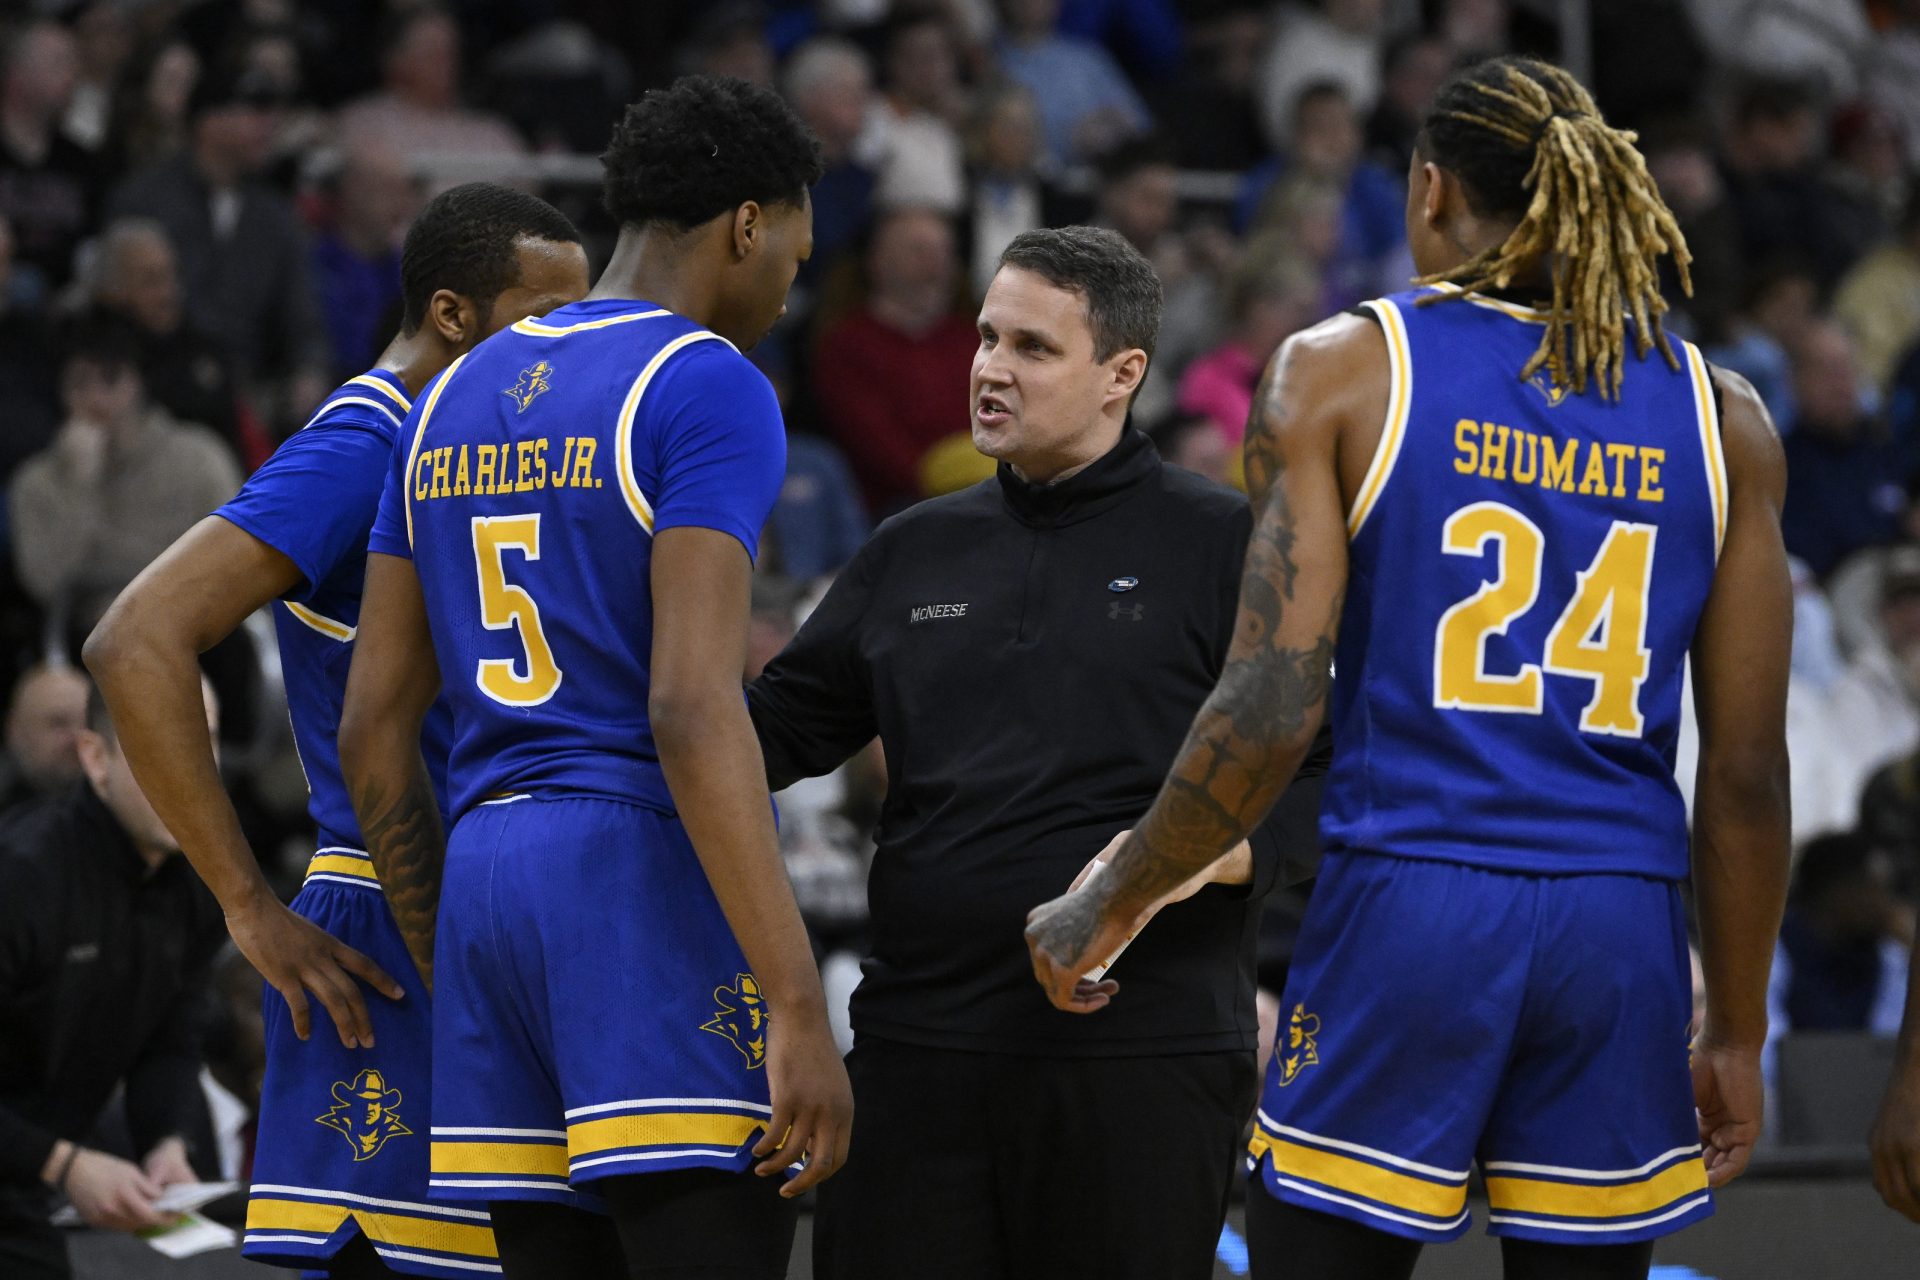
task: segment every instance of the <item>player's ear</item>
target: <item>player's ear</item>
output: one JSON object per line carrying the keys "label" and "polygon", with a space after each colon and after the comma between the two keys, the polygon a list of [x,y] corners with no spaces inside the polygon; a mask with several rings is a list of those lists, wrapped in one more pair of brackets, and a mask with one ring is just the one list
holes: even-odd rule
{"label": "player's ear", "polygon": [[1458,189],[1452,178],[1431,161],[1423,161],[1420,166],[1424,181],[1424,189],[1422,201],[1422,218],[1430,226],[1438,226],[1450,211],[1449,207],[1451,200],[1459,195]]}
{"label": "player's ear", "polygon": [[745,201],[734,210],[732,225],[732,248],[737,259],[744,259],[751,255],[760,239],[766,234],[766,212],[756,201]]}
{"label": "player's ear", "polygon": [[449,345],[463,349],[478,341],[482,334],[482,317],[472,301],[450,290],[440,288],[428,299],[425,323],[436,331]]}

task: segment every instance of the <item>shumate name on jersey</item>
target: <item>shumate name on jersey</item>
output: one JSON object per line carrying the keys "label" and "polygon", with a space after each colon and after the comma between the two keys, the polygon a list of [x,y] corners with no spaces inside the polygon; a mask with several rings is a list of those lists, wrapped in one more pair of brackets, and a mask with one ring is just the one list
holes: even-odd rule
{"label": "shumate name on jersey", "polygon": [[[216,514],[286,556],[300,572],[302,581],[273,608],[284,683],[296,747],[310,790],[309,813],[319,830],[320,847],[363,847],[336,751],[339,723],[359,615],[369,538],[402,420],[412,405],[403,383],[390,371],[376,369],[344,382]],[[444,704],[436,704],[423,727],[422,750],[444,810],[445,772],[452,720]]]}
{"label": "shumate name on jersey", "polygon": [[750,558],[784,476],[786,439],[778,405],[768,381],[727,341],[652,303],[591,299],[512,326],[459,360],[416,401],[394,454],[371,549],[414,558],[455,729],[450,775],[453,816],[486,799],[524,793],[622,798],[672,813],[647,717],[653,614],[650,571],[652,539],[670,527],[697,526],[731,534]]}
{"label": "shumate name on jersey", "polygon": [[1380,445],[1349,515],[1350,579],[1336,657],[1333,713],[1336,749],[1322,822],[1325,846],[1531,872],[1619,872],[1678,879],[1688,874],[1687,822],[1673,770],[1684,665],[1711,583],[1726,520],[1727,488],[1715,396],[1700,352],[1676,340],[1677,372],[1656,352],[1628,361],[1618,401],[1555,389],[1545,374],[1517,377],[1541,341],[1541,314],[1479,295],[1419,305],[1420,289],[1368,303],[1388,342],[1392,371],[1390,406]]}

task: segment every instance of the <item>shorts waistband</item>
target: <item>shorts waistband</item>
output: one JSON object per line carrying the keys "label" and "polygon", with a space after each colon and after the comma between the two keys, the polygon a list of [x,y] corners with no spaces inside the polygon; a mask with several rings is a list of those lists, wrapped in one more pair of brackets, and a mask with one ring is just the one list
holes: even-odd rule
{"label": "shorts waistband", "polygon": [[304,883],[308,885],[318,883],[341,884],[380,892],[381,888],[369,854],[362,850],[336,846],[322,848],[316,851],[309,863]]}

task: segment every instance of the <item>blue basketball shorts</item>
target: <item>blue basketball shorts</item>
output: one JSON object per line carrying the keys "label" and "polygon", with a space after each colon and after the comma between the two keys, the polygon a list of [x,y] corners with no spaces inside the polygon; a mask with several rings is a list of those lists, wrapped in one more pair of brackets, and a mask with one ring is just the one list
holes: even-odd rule
{"label": "blue basketball shorts", "polygon": [[1491,1234],[1558,1243],[1627,1243],[1668,1234],[1711,1214],[1689,1072],[1690,979],[1683,910],[1676,883],[1625,875],[1524,875],[1437,861],[1330,852],[1318,877],[1287,983],[1274,1059],[1268,1064],[1249,1162],[1264,1191],[1286,1202],[1346,1218],[1395,1235],[1426,1241],[1454,1239],[1471,1225],[1465,1193],[1476,1162],[1485,1177]]}
{"label": "blue basketball shorts", "polygon": [[448,841],[435,953],[433,1187],[439,1196],[468,1200],[529,1199],[599,1207],[589,1185],[602,1177],[698,1167],[744,1170],[771,1119],[766,1061],[768,1010],[678,818],[645,807],[605,799],[513,797],[478,805],[459,819]]}
{"label": "blue basketball shorts", "polygon": [[242,1251],[250,1259],[282,1266],[320,1268],[358,1232],[364,1234],[390,1269],[408,1274],[451,1278],[500,1273],[487,1213],[474,1207],[432,1203],[429,1188],[431,1013],[427,996],[364,851],[327,847],[316,854],[292,909],[373,960],[406,989],[399,1002],[363,987],[376,1044],[372,1049],[344,1049],[326,1009],[310,996],[311,1038],[297,1039],[285,1000],[270,987],[263,992],[266,1061],[251,1191]]}

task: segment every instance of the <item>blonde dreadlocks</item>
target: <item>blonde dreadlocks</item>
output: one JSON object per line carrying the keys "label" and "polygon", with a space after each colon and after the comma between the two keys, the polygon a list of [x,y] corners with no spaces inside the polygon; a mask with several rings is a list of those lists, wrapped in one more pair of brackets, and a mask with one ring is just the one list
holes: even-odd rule
{"label": "blonde dreadlocks", "polygon": [[1659,319],[1668,308],[1659,290],[1658,259],[1671,254],[1683,290],[1690,294],[1689,250],[1634,144],[1638,135],[1608,126],[1585,87],[1563,69],[1532,59],[1500,57],[1474,66],[1444,86],[1426,117],[1419,144],[1422,155],[1461,179],[1471,208],[1483,215],[1520,215],[1507,240],[1455,268],[1422,278],[1420,284],[1453,284],[1461,291],[1432,294],[1423,303],[1528,281],[1544,264],[1552,276],[1552,298],[1543,342],[1519,375],[1524,381],[1544,367],[1555,386],[1583,393],[1591,374],[1605,399],[1619,397],[1629,313],[1638,359],[1656,346],[1672,368],[1679,365]]}

